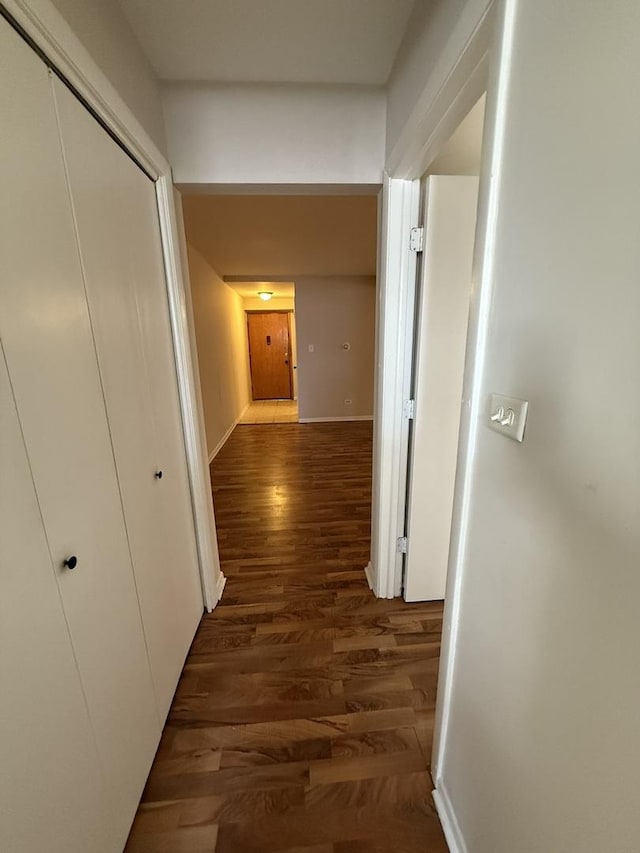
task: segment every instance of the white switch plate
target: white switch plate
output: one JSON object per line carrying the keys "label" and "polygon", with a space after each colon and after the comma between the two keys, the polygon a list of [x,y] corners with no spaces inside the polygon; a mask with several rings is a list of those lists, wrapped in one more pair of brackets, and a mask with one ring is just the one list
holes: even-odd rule
{"label": "white switch plate", "polygon": [[519,442],[523,441],[529,402],[497,394],[491,394],[489,401],[488,424],[490,428],[502,434]]}
{"label": "white switch plate", "polygon": [[308,351],[309,353],[313,353],[314,351],[314,344],[309,344],[308,347]]}

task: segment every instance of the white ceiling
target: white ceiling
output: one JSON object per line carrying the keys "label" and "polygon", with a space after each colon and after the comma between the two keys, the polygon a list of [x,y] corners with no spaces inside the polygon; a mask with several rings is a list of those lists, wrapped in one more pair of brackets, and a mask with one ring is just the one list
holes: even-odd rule
{"label": "white ceiling", "polygon": [[121,7],[160,79],[232,82],[358,84],[382,85],[386,84],[415,0],[120,0]]}

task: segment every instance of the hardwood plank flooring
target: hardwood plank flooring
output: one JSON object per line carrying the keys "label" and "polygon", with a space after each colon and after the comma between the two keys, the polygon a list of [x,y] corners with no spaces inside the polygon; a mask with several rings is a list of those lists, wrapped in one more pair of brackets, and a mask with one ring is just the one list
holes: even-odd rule
{"label": "hardwood plank flooring", "polygon": [[126,849],[130,853],[428,853],[448,851],[432,802],[429,768],[442,618],[441,602],[409,605],[400,600],[375,600],[362,572],[369,559],[372,437],[371,423],[238,426],[210,467],[221,560],[227,583],[222,601],[213,613],[204,616],[190,651]]}

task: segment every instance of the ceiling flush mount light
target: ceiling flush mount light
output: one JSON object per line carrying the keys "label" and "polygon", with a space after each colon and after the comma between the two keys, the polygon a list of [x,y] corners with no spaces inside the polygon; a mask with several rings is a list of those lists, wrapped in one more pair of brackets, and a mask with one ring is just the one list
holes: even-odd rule
{"label": "ceiling flush mount light", "polygon": [[263,301],[269,301],[272,297],[273,296],[273,292],[267,291],[260,291],[259,290],[258,295]]}

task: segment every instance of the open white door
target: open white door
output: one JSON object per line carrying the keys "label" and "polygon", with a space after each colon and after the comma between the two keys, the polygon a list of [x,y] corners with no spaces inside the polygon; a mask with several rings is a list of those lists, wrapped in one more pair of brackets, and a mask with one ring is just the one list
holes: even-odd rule
{"label": "open white door", "polygon": [[424,244],[421,277],[419,288],[414,356],[414,390],[415,410],[409,458],[407,508],[407,546],[403,594],[406,601],[444,599],[450,537],[469,304],[479,178],[455,176],[431,176],[424,182]]}

